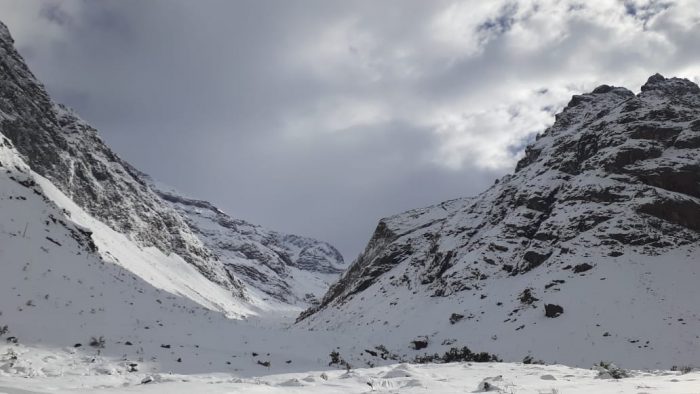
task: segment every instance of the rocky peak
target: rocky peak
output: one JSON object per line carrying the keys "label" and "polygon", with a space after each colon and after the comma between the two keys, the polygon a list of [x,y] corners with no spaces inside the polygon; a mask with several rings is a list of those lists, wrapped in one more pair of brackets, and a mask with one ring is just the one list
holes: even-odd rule
{"label": "rocky peak", "polygon": [[10,34],[9,30],[5,24],[0,21],[0,41],[7,41],[11,43],[14,43],[14,41]]}
{"label": "rocky peak", "polygon": [[676,95],[695,94],[700,93],[700,89],[696,83],[684,78],[664,78],[661,74],[657,73],[648,78],[647,82],[641,87],[641,92],[658,92],[664,94]]}

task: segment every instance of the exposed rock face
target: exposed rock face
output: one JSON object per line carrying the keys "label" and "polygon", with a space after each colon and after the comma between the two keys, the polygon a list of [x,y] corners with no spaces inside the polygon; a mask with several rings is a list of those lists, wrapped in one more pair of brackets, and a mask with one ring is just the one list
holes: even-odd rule
{"label": "exposed rock face", "polygon": [[[324,292],[328,282],[336,278],[343,263],[341,255],[330,245],[307,238],[270,232],[245,222],[233,219],[206,202],[166,194],[153,188],[150,179],[113,153],[99,137],[97,131],[70,110],[54,102],[28,68],[13,46],[13,41],[6,27],[0,22],[0,133],[7,137],[32,170],[47,178],[71,199],[94,217],[143,246],[154,246],[167,254],[175,253],[197,268],[204,276],[242,298],[246,298],[245,286],[239,278],[284,302],[314,303],[316,294]],[[295,268],[303,274],[295,276]]]}
{"label": "exposed rock face", "polygon": [[[494,296],[514,299],[512,308],[501,298],[504,314],[492,319],[509,324],[516,320],[536,321],[543,316],[531,313],[517,302],[517,296],[526,288],[537,289],[540,307],[554,294],[561,299],[587,277],[600,275],[594,286],[616,286],[620,283],[604,282],[610,270],[621,270],[634,279],[639,261],[658,261],[658,266],[681,264],[700,250],[700,89],[691,81],[654,75],[643,87],[639,96],[624,88],[604,85],[587,94],[574,96],[555,122],[529,146],[515,171],[475,198],[456,200],[382,219],[366,250],[324,297],[320,305],[304,312],[299,318],[300,324],[316,328],[339,327],[346,315],[354,319],[345,323],[372,326],[383,319],[384,310],[362,305],[362,298],[380,306],[389,303],[408,327],[413,323],[403,317],[415,304],[460,305],[473,313],[494,314]],[[562,300],[562,307],[570,312],[557,319],[604,319],[605,308],[595,317],[576,313]],[[615,303],[632,296],[607,287],[604,293]],[[661,292],[652,277],[635,291]],[[425,331],[411,333],[450,331],[437,324],[421,324]],[[476,316],[471,327],[462,327],[478,342]],[[687,254],[667,263],[665,256],[687,249]],[[697,289],[682,289],[698,297]]]}

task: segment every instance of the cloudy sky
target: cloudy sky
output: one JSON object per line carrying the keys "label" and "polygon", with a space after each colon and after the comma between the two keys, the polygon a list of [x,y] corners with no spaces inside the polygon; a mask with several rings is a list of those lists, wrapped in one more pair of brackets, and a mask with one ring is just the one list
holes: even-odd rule
{"label": "cloudy sky", "polygon": [[699,80],[700,74],[700,1],[603,0],[375,1],[304,1],[134,0],[104,1],[0,0],[0,18],[11,28],[20,52],[56,99],[72,107],[94,125],[117,153],[144,171],[191,196],[211,200],[232,215],[279,230],[317,237],[337,245],[349,261],[362,250],[379,217],[457,197],[477,194],[513,167],[526,143],[553,121],[553,115],[574,95],[604,83],[638,89],[653,72]]}

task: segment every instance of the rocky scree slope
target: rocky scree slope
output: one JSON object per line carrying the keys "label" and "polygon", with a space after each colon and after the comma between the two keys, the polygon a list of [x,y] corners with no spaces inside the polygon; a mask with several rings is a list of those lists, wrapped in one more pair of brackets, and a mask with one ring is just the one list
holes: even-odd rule
{"label": "rocky scree slope", "polygon": [[[343,330],[370,345],[384,345],[399,355],[410,357],[461,345],[498,354],[513,361],[528,356],[585,366],[605,358],[637,367],[669,367],[673,363],[700,363],[700,306],[695,302],[700,296],[697,284],[700,266],[700,88],[686,79],[667,79],[658,74],[651,77],[637,95],[623,88],[604,85],[587,94],[574,96],[552,125],[527,149],[514,174],[506,176],[477,197],[456,200],[382,219],[364,252],[323,298],[320,305],[301,313],[297,325],[314,329]],[[418,351],[411,342],[417,337],[430,346]],[[345,349],[350,355],[363,349]]]}
{"label": "rocky scree slope", "polygon": [[[154,189],[152,180],[113,153],[98,136],[97,131],[70,110],[54,102],[28,68],[13,45],[13,40],[5,26],[0,23],[0,132],[8,138],[32,170],[48,179],[72,200],[91,215],[118,232],[125,234],[138,244],[145,247],[153,246],[167,254],[175,253],[197,268],[205,277],[243,299],[247,298],[245,286],[239,279],[283,302],[307,305],[315,300],[314,294],[321,294],[329,282],[335,279],[340,272],[343,257],[330,245],[307,238],[264,231],[257,227],[231,218],[208,203],[184,198]],[[219,230],[204,230],[200,219],[218,223]],[[246,227],[245,231],[236,231],[235,226]],[[301,270],[295,277],[293,270]]]}

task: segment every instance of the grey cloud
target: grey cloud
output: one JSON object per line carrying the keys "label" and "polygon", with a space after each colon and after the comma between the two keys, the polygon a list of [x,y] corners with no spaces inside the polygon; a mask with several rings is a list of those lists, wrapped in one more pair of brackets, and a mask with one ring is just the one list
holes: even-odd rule
{"label": "grey cloud", "polygon": [[[474,195],[510,169],[527,142],[552,121],[553,115],[572,95],[604,83],[637,88],[653,72],[697,78],[700,72],[696,48],[700,30],[690,16],[700,11],[694,1],[594,1],[538,0],[479,2],[429,1],[285,2],[275,1],[173,0],[39,1],[10,0],[0,3],[0,15],[12,30],[20,50],[55,98],[71,106],[96,127],[119,154],[153,176],[189,194],[212,200],[231,214],[272,228],[318,237],[338,245],[349,259],[358,253],[380,217],[454,197]],[[434,30],[448,10],[456,32]]]}
{"label": "grey cloud", "polygon": [[649,0],[640,3],[637,1],[628,0],[623,3],[627,14],[640,20],[645,26],[653,17],[666,10],[674,5],[672,2],[666,1]]}
{"label": "grey cloud", "polygon": [[68,14],[61,8],[59,4],[53,3],[45,3],[40,9],[39,15],[46,20],[51,23],[55,23],[61,25],[66,25],[71,23],[72,19],[69,14]]}
{"label": "grey cloud", "polygon": [[477,26],[477,32],[485,32],[489,34],[500,35],[510,30],[516,20],[515,15],[518,9],[517,3],[506,3],[501,9],[501,11],[497,17],[488,19]]}

